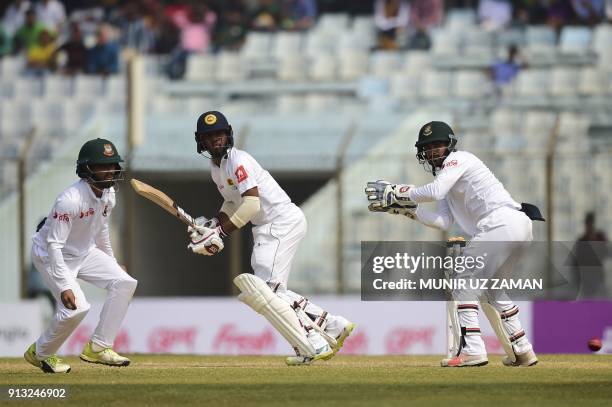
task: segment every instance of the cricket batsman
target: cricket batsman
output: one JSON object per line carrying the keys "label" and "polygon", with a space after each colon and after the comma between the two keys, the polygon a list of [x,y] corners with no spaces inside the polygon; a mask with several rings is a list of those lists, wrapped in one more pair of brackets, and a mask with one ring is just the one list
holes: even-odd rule
{"label": "cricket batsman", "polygon": [[356,325],[339,315],[332,315],[302,296],[288,289],[288,280],[293,258],[300,242],[306,233],[307,223],[304,215],[269,173],[248,153],[234,147],[233,131],[225,116],[217,111],[208,111],[198,117],[195,138],[198,152],[211,160],[211,175],[224,201],[217,214],[211,219],[201,217],[196,219],[197,228],[188,228],[191,242],[187,248],[197,254],[214,255],[223,249],[223,240],[227,235],[251,222],[253,226],[254,245],[251,260],[254,275],[242,274],[234,280],[242,292],[238,298],[268,319],[272,324],[288,341],[296,352],[296,356],[287,358],[287,365],[298,365],[309,364],[316,360],[327,360],[335,355]]}
{"label": "cricket batsman", "polygon": [[[455,221],[471,239],[463,254],[476,257],[484,242],[505,242],[496,245],[493,253],[489,253],[483,275],[474,274],[475,277],[491,277],[515,260],[525,243],[532,240],[532,220],[544,220],[536,206],[528,204],[520,204],[513,200],[509,193],[482,161],[469,152],[456,150],[457,139],[449,125],[443,122],[433,121],[421,127],[416,144],[417,158],[427,171],[434,175],[434,181],[423,186],[405,185],[394,185],[384,181],[369,182],[366,189],[371,211],[402,214],[427,226],[448,231]],[[487,293],[474,294],[473,301],[458,300],[455,317],[459,324],[456,331],[458,347],[455,357],[443,360],[441,364],[448,367],[479,366],[489,363],[481,334],[478,317],[480,303],[505,350],[507,355],[503,362],[505,366],[533,366],[538,360],[522,327],[518,315],[518,307],[506,296],[492,296]],[[437,201],[437,211],[429,211],[417,204]]]}
{"label": "cricket batsman", "polygon": [[79,180],[60,193],[42,226],[33,237],[32,260],[47,286],[58,301],[58,306],[52,321],[36,342],[31,345],[24,354],[26,361],[48,373],[69,373],[72,367],[56,356],[57,351],[86,315],[90,307],[78,282],[78,278],[104,289],[108,292],[97,326],[90,340],[85,346],[80,356],[83,361],[114,366],[127,366],[131,361],[113,351],[112,346],[138,282],[125,272],[114,257],[109,234],[109,219],[115,204],[115,187],[117,182],[122,180],[123,172],[120,164],[123,160],[112,142],[98,138],[86,142],[79,151],[76,169]]}

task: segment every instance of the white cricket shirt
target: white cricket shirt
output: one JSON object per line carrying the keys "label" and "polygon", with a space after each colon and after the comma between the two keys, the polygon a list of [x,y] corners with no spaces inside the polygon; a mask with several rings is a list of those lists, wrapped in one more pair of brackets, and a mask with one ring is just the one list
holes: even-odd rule
{"label": "white cricket shirt", "polygon": [[33,249],[38,257],[43,259],[47,258],[53,269],[53,275],[61,290],[70,286],[67,279],[68,273],[64,260],[85,257],[95,246],[113,258],[114,258],[109,235],[109,221],[112,210],[115,205],[115,193],[113,188],[105,189],[101,198],[96,197],[88,183],[81,179],[60,193],[47,217],[44,225],[33,237]]}
{"label": "white cricket shirt", "polygon": [[508,192],[501,183],[484,163],[474,155],[465,151],[456,151],[449,154],[443,162],[443,168],[438,171],[433,182],[419,187],[411,188],[409,192],[409,198],[418,203],[424,202],[439,201],[436,214],[429,212],[419,207],[416,212],[418,219],[426,223],[448,230],[455,220],[468,235],[474,236],[479,231],[479,223],[496,209],[505,206],[521,209],[521,205],[514,201]]}
{"label": "white cricket shirt", "polygon": [[260,211],[250,222],[257,226],[265,224],[293,215],[299,208],[291,202],[290,198],[269,173],[247,152],[234,148],[230,148],[218,167],[211,161],[211,172],[212,178],[225,201],[229,201],[238,206],[243,202],[242,194],[253,187],[257,187],[260,201]]}

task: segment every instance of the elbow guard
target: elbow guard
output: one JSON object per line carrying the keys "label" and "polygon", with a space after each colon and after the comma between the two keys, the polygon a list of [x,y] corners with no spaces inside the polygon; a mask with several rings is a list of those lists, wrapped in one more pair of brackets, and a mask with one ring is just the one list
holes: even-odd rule
{"label": "elbow guard", "polygon": [[251,196],[245,196],[242,203],[229,219],[237,228],[240,228],[247,224],[253,217],[255,217],[260,210],[260,201],[259,197]]}

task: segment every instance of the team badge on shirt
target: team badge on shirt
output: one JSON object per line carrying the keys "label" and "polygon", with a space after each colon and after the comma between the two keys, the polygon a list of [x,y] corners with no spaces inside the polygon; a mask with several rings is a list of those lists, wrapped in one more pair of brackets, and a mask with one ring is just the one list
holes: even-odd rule
{"label": "team badge on shirt", "polygon": [[248,174],[242,165],[236,169],[235,173],[238,183],[242,182],[248,178]]}
{"label": "team badge on shirt", "polygon": [[234,183],[232,179],[231,178],[227,178],[227,182],[229,186],[234,186]]}
{"label": "team badge on shirt", "polygon": [[104,144],[104,148],[103,155],[109,157],[114,155],[114,152],[111,144]]}

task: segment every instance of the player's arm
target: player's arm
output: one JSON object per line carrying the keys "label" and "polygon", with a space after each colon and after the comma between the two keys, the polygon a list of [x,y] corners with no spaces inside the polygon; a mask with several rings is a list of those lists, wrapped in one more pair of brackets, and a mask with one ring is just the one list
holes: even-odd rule
{"label": "player's arm", "polygon": [[414,219],[427,226],[445,231],[450,229],[454,222],[454,218],[447,203],[446,199],[441,199],[438,203],[436,211],[429,211],[420,206],[416,209]]}
{"label": "player's arm", "polygon": [[408,196],[412,201],[420,203],[425,202],[439,201],[445,198],[450,189],[451,189],[463,174],[467,167],[466,163],[458,159],[452,159],[437,175],[434,181],[423,186],[410,188],[408,192]]}
{"label": "player's arm", "polygon": [[62,249],[64,247],[70,233],[73,221],[78,217],[78,206],[68,200],[65,199],[57,201],[52,214],[47,220],[49,229],[47,237],[47,251],[51,268],[52,282],[60,294],[61,302],[69,309],[76,309],[76,303],[74,295],[71,289],[73,280],[63,258]]}
{"label": "player's arm", "polygon": [[218,214],[220,225],[224,234],[229,234],[245,225],[259,213],[261,206],[257,187],[253,187],[241,194],[243,201],[231,215],[222,211]]}

